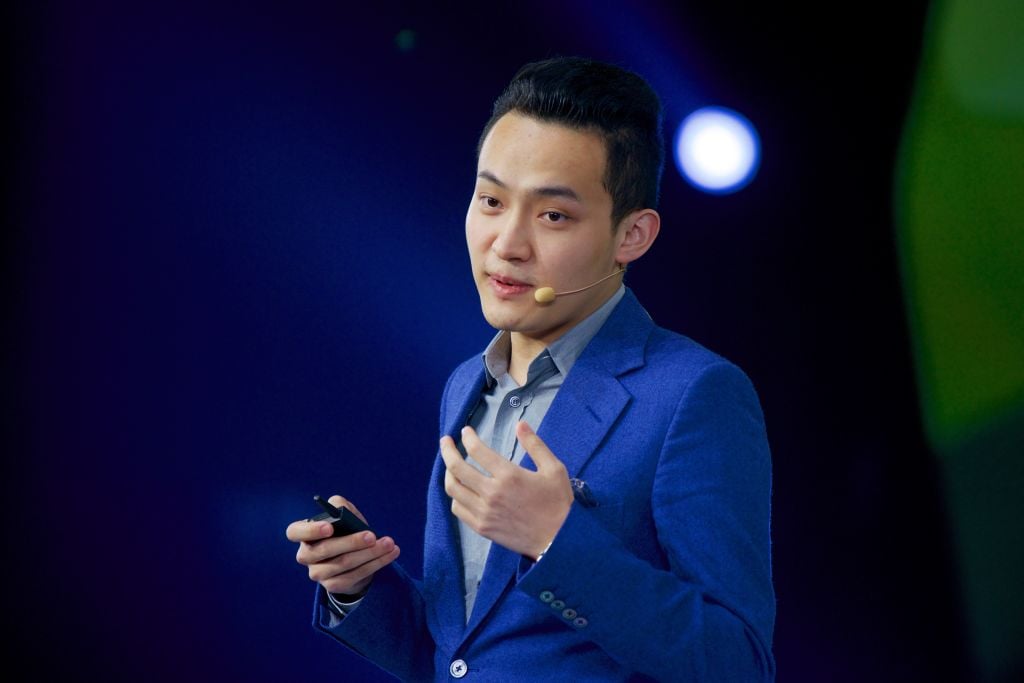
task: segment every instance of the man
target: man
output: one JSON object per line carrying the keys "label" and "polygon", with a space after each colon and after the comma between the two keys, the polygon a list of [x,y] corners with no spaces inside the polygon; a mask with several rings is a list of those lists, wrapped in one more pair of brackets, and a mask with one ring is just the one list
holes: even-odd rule
{"label": "man", "polygon": [[[453,371],[442,396],[440,450],[429,485],[423,580],[413,580],[395,561],[400,551],[393,539],[366,532],[332,539],[328,522],[294,522],[287,530],[317,587],[314,626],[404,680],[558,680],[762,681],[775,678],[771,642],[774,619],[769,530],[770,459],[760,407],[750,382],[736,367],[686,338],[657,327],[621,282],[625,267],[648,251],[661,229],[656,199],[663,160],[659,99],[643,79],[619,68],[578,58],[562,58],[525,65],[497,101],[479,142],[477,183],[466,218],[467,244],[485,318],[500,331],[484,352]],[[334,505],[356,506],[336,495]]]}

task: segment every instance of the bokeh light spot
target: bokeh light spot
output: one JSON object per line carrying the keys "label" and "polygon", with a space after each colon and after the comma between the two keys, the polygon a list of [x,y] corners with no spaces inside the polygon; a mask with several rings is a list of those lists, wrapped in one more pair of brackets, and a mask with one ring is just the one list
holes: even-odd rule
{"label": "bokeh light spot", "polygon": [[734,111],[721,107],[706,107],[693,112],[681,123],[677,133],[674,149],[677,167],[685,179],[700,190],[711,193],[722,194],[734,192],[746,186],[756,174],[760,160],[760,145],[757,133],[753,126],[746,118]]}

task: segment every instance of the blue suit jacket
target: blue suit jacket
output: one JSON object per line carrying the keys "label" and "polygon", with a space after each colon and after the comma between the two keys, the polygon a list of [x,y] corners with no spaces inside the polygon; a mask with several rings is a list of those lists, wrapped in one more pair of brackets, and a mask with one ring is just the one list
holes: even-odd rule
{"label": "blue suit jacket", "polygon": [[[656,326],[629,290],[571,369],[537,433],[566,465],[570,475],[585,481],[593,503],[576,502],[545,557],[536,564],[494,543],[468,625],[465,620],[459,530],[443,487],[444,463],[437,456],[429,486],[423,580],[413,580],[397,563],[379,572],[363,602],[340,622],[331,615],[318,592],[313,625],[403,680],[450,680],[450,664],[459,659],[466,665],[455,669],[469,681],[640,681],[763,681],[775,678],[771,646],[775,609],[770,563],[770,458],[760,406],[750,382],[738,368],[690,340]],[[448,380],[440,409],[441,432],[457,438],[484,386],[483,365],[478,355],[459,366]]]}

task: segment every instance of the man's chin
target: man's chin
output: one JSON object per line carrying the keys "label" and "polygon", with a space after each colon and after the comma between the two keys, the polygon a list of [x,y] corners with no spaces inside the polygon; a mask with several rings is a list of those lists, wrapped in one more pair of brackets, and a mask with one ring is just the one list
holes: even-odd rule
{"label": "man's chin", "polygon": [[525,301],[518,301],[514,302],[504,301],[499,302],[484,300],[481,307],[484,318],[494,329],[517,331],[528,325],[531,314],[536,312],[530,302]]}
{"label": "man's chin", "polygon": [[490,314],[485,311],[484,318],[490,326],[498,330],[519,331],[523,326],[522,318],[520,316],[498,315]]}

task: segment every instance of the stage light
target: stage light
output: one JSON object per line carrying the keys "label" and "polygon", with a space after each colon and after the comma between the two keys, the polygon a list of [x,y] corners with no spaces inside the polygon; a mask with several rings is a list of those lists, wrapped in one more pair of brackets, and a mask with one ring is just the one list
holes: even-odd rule
{"label": "stage light", "polygon": [[680,124],[675,141],[675,159],[680,172],[687,181],[702,191],[717,194],[724,194],[737,191],[747,185],[755,176],[760,160],[760,143],[755,129],[746,118],[734,111],[720,107],[705,107],[692,113]]}

